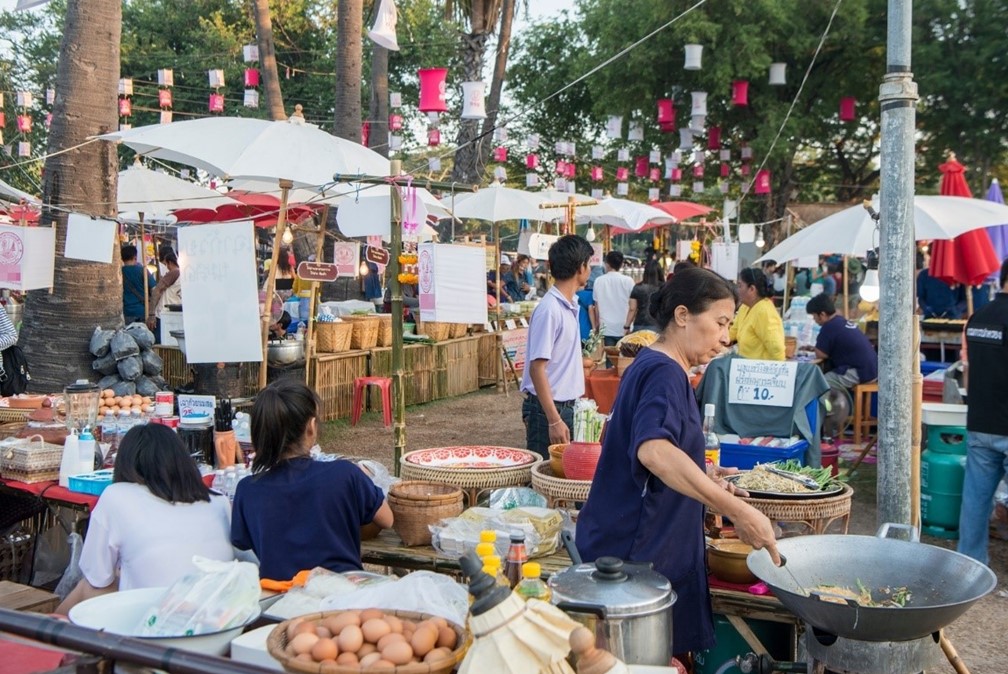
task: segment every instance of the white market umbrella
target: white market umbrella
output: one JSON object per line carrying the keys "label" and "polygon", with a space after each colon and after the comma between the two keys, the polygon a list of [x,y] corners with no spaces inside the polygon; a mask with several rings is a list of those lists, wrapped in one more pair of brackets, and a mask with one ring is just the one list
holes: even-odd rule
{"label": "white market umbrella", "polygon": [[[342,234],[349,237],[361,237],[373,235],[381,235],[385,241],[390,241],[391,205],[390,185],[363,185],[359,188],[355,185],[338,185],[329,198],[329,202],[337,205],[337,223]],[[428,190],[418,187],[416,191],[416,195],[427,214],[439,219],[451,218],[451,212]],[[424,223],[419,232],[421,241],[429,240],[438,233],[429,224]],[[403,201],[408,200],[408,194],[403,194]]]}
{"label": "white market umbrella", "polygon": [[575,221],[587,222],[589,218],[594,222],[603,222],[598,218],[607,218],[616,219],[620,218],[619,212],[607,202],[610,200],[597,200],[584,194],[567,192],[551,189],[547,189],[542,191],[533,193],[543,205],[549,204],[554,206],[543,210],[546,214],[545,219],[556,220],[565,218],[565,210],[569,204],[573,204],[574,208]]}
{"label": "white market umbrella", "polygon": [[239,203],[232,199],[215,191],[158,171],[151,170],[138,164],[134,164],[130,168],[119,172],[117,187],[118,213],[141,213],[148,220],[169,214],[170,211],[181,208],[199,208],[214,209],[222,205]]}
{"label": "white market umbrella", "polygon": [[[299,188],[293,188],[288,191],[288,202],[292,204],[333,204],[340,199],[345,191],[338,186],[329,185],[323,189]],[[232,190],[268,195],[280,199],[282,195],[276,180],[244,179],[232,179],[225,184]]]}
{"label": "white market umbrella", "polygon": [[0,200],[5,201],[24,202],[37,205],[41,203],[39,199],[1,180],[0,181]]}
{"label": "white market umbrella", "polygon": [[[804,257],[832,254],[864,256],[868,250],[878,247],[879,237],[876,231],[877,224],[863,204],[851,207],[820,220],[789,237],[759,258],[756,263],[772,259],[780,263]],[[916,240],[952,239],[966,232],[1008,222],[1008,206],[981,199],[949,196],[914,196],[913,217]],[[878,197],[872,201],[874,210],[878,211]]]}
{"label": "white market umbrella", "polygon": [[543,201],[538,194],[494,184],[470,194],[465,194],[455,197],[454,216],[461,219],[468,218],[494,222],[509,220],[548,220],[552,216],[538,205]]}
{"label": "white market umbrella", "polygon": [[144,126],[102,135],[101,139],[122,143],[140,154],[192,166],[224,178],[247,178],[274,182],[285,180],[293,182],[295,187],[313,187],[332,183],[334,174],[384,176],[389,175],[389,160],[359,144],[331,135],[295,116],[283,121],[268,121],[248,118],[212,117],[165,124]]}
{"label": "white market umbrella", "polygon": [[595,215],[587,214],[583,215],[580,207],[576,212],[576,221],[580,223],[598,223],[634,232],[641,230],[646,224],[668,225],[675,224],[677,219],[665,212],[650,205],[626,199],[614,198],[606,198],[599,203],[615,211],[613,215]]}

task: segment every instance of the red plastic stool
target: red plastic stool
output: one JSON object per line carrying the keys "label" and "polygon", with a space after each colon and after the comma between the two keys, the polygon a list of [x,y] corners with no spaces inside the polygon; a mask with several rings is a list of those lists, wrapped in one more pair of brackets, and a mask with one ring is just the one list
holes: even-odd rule
{"label": "red plastic stool", "polygon": [[363,404],[363,394],[367,386],[372,385],[378,386],[381,390],[384,426],[388,427],[392,425],[391,378],[387,377],[367,376],[369,377],[359,377],[354,380],[354,386],[351,417],[351,425],[355,426],[361,415]]}

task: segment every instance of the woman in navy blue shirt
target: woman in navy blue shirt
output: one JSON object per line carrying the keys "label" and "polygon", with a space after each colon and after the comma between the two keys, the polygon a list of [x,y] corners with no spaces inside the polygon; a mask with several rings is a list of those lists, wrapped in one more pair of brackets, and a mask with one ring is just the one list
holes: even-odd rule
{"label": "woman in navy blue shirt", "polygon": [[693,267],[679,272],[650,298],[649,309],[660,333],[657,342],[642,350],[623,376],[606,432],[596,473],[603,481],[602,488],[593,489],[577,520],[576,545],[586,562],[608,555],[635,562],[649,562],[670,581],[679,598],[673,608],[672,653],[687,655],[714,646],[713,621],[705,567],[704,504],[731,518],[741,539],[755,548],[767,548],[775,562],[779,562],[772,525],[764,515],[732,494],[747,495],[723,479],[735,469],[712,468],[705,473],[704,440],[700,413],[689,378],[689,368],[711,361],[728,343],[728,329],[735,312],[735,293],[725,280],[709,270]]}
{"label": "woman in navy blue shirt", "polygon": [[241,550],[253,550],[260,562],[260,577],[277,580],[289,580],[301,571],[319,566],[337,572],[361,569],[360,548],[360,527],[372,521],[383,529],[392,526],[393,516],[381,490],[355,464],[344,460],[317,462],[309,454],[318,437],[318,398],[314,391],[298,380],[285,378],[274,382],[258,394],[251,415],[251,435],[255,453],[252,476],[239,482],[234,499],[231,527],[232,545]]}

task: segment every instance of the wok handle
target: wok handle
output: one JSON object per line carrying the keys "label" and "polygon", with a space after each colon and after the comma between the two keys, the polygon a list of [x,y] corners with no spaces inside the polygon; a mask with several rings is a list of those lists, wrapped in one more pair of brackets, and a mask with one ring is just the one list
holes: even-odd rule
{"label": "wok handle", "polygon": [[889,534],[890,530],[899,530],[906,531],[910,542],[920,542],[920,533],[918,528],[913,525],[887,522],[882,524],[877,532],[876,537],[884,539],[890,538]]}

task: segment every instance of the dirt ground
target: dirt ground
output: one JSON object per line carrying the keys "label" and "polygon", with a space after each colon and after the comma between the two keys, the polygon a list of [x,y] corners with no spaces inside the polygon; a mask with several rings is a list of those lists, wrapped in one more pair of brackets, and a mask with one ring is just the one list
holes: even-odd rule
{"label": "dirt ground", "polygon": [[[519,395],[513,391],[506,395],[489,388],[469,395],[408,408],[406,438],[408,451],[433,447],[472,444],[524,447],[524,429],[521,422]],[[1008,623],[1008,541],[991,539],[991,567],[998,576],[998,587],[946,630],[947,635],[972,674],[1002,674],[1008,670],[1008,639],[1004,638]],[[392,467],[392,430],[382,427],[380,413],[368,413],[355,428],[344,422],[333,422],[325,425],[322,434],[322,446],[327,451],[379,460]],[[876,531],[875,466],[862,464],[850,482],[855,491],[849,534],[871,534]],[[924,536],[924,542],[954,549],[954,542]],[[952,666],[943,662],[941,667],[929,672],[954,673]],[[892,564],[900,564],[902,560],[894,559]]]}

